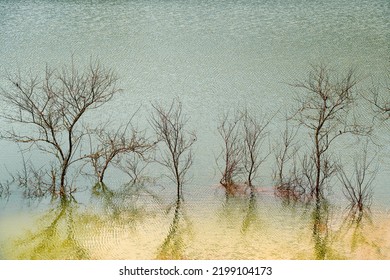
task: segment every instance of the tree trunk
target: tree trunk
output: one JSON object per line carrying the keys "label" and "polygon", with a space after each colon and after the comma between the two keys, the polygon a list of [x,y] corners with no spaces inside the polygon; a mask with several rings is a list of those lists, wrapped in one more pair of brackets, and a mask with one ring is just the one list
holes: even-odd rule
{"label": "tree trunk", "polygon": [[321,200],[320,199],[320,185],[321,167],[321,154],[319,145],[319,133],[317,129],[315,136],[316,155],[316,173],[315,192],[315,196],[317,201]]}
{"label": "tree trunk", "polygon": [[64,165],[62,169],[60,183],[60,196],[63,198],[67,197],[66,196],[65,177],[66,179],[67,168],[68,166],[64,164]]}

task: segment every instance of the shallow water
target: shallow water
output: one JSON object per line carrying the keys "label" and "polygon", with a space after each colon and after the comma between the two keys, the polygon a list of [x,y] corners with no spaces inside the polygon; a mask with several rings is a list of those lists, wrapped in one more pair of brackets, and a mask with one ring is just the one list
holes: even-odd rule
{"label": "shallow water", "polygon": [[[2,218],[1,249],[4,259],[390,259],[389,213],[377,212],[366,212],[359,219],[358,215],[350,215],[341,208],[330,204],[321,206],[287,203],[269,194],[259,193],[254,195],[227,198],[222,189],[217,189],[208,194],[202,204],[183,201],[168,203],[150,203],[149,198],[140,196],[132,201],[114,196],[94,196],[93,201],[100,201],[100,209],[92,208],[91,204],[83,205],[72,203],[53,204],[48,211],[39,214],[23,213]],[[19,227],[15,231],[16,220]]]}
{"label": "shallow water", "polygon": [[[46,62],[55,67],[70,63],[72,54],[76,63],[86,65],[92,56],[118,72],[123,93],[106,106],[88,115],[87,122],[96,123],[108,120],[125,121],[141,105],[136,121],[140,127],[148,127],[149,102],[170,103],[173,98],[180,97],[185,114],[189,117],[189,129],[197,132],[197,141],[194,147],[194,164],[189,174],[191,179],[184,187],[184,202],[178,208],[174,201],[175,192],[167,181],[160,179],[166,171],[153,165],[148,175],[157,178],[159,186],[152,189],[162,197],[162,201],[135,197],[95,198],[91,208],[90,181],[80,177],[76,205],[22,200],[14,189],[9,201],[0,198],[0,258],[48,258],[139,259],[170,258],[199,259],[238,259],[242,258],[291,259],[341,258],[354,259],[389,259],[389,229],[390,189],[387,184],[390,173],[389,145],[381,146],[379,156],[379,172],[375,180],[372,213],[363,218],[361,224],[353,223],[348,227],[344,224],[346,204],[338,185],[334,184],[329,196],[330,211],[325,214],[328,219],[316,225],[313,219],[315,205],[284,206],[273,194],[272,170],[276,166],[271,155],[264,164],[255,184],[264,190],[251,200],[249,196],[227,199],[218,185],[220,172],[215,160],[220,151],[221,144],[217,131],[219,117],[228,109],[247,108],[258,117],[269,117],[279,111],[269,128],[269,150],[273,151],[284,128],[283,116],[292,106],[294,90],[287,84],[306,78],[310,63],[324,62],[341,71],[351,66],[356,67],[363,78],[358,88],[363,94],[371,81],[383,80],[389,57],[390,7],[388,0],[270,1],[263,0],[239,1],[124,1],[14,1],[0,0],[0,77],[9,72],[43,72]],[[23,168],[19,146],[0,139],[0,181],[10,180],[10,174]],[[349,139],[336,144],[334,153],[347,161],[360,152]],[[129,179],[113,169],[107,176],[108,186],[120,186]],[[376,140],[388,144],[389,123],[376,126]],[[40,153],[26,155],[38,166],[48,166],[52,159]],[[358,116],[371,121],[370,111],[363,107]],[[10,128],[9,124],[0,118],[0,130]],[[0,87],[7,88],[6,81],[1,77]],[[322,229],[319,234],[313,232],[316,226]],[[8,109],[0,102],[0,110]],[[307,137],[305,131],[299,137]]]}

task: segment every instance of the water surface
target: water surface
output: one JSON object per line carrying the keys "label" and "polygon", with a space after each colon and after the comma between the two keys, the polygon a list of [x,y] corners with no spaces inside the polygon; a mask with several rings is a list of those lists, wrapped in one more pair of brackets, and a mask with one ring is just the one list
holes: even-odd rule
{"label": "water surface", "polygon": [[[18,198],[17,192],[0,202],[0,258],[64,258],[121,259],[186,258],[192,259],[245,258],[295,259],[308,258],[389,258],[388,219],[390,192],[388,185],[390,160],[388,146],[381,147],[379,173],[375,181],[372,214],[351,232],[339,233],[345,218],[345,200],[336,184],[331,193],[331,210],[323,232],[320,237],[313,232],[315,211],[314,205],[286,207],[273,194],[273,157],[269,156],[255,185],[268,191],[257,193],[255,199],[248,196],[226,200],[218,185],[220,173],[214,160],[220,151],[221,144],[217,131],[219,116],[228,109],[246,108],[259,117],[268,117],[279,111],[269,128],[269,150],[275,148],[281,131],[284,127],[283,116],[293,105],[294,90],[287,84],[307,77],[310,63],[327,62],[340,72],[351,66],[356,67],[363,78],[360,87],[363,94],[372,81],[384,80],[389,58],[390,6],[388,0],[270,1],[55,1],[10,1],[0,0],[0,73],[3,78],[7,72],[43,72],[46,63],[56,67],[70,62],[72,56],[79,65],[86,65],[92,56],[118,72],[123,93],[101,110],[93,112],[88,116],[90,124],[111,119],[124,122],[141,105],[136,121],[140,127],[148,127],[147,117],[151,109],[150,102],[170,103],[173,98],[180,97],[185,114],[189,117],[189,128],[197,133],[197,141],[194,149],[195,159],[190,175],[191,179],[184,187],[185,202],[179,207],[175,205],[173,185],[159,178],[165,171],[153,165],[150,175],[157,178],[158,183],[151,188],[164,198],[161,205],[149,198],[142,202],[141,207],[127,196],[110,205],[108,214],[89,206],[91,181],[80,177],[80,191],[77,195],[78,207],[48,202],[27,202]],[[22,169],[22,159],[18,145],[0,140],[0,178],[4,181],[10,178],[9,174]],[[107,185],[117,190],[129,179],[119,172],[111,171]],[[340,142],[335,153],[350,155],[360,152],[347,142]],[[384,124],[376,130],[377,137],[384,143],[389,140],[389,124]],[[38,166],[46,166],[51,159],[39,153],[32,153],[31,157]],[[39,246],[39,238],[43,238],[52,233],[52,244]],[[59,231],[50,232],[50,226],[59,217]],[[0,118],[0,130],[11,126]],[[360,114],[371,121],[369,110]],[[13,251],[22,243],[27,245],[19,251]],[[119,221],[110,219],[116,210]],[[0,79],[0,85],[7,88],[6,80]],[[0,110],[7,110],[7,105],[0,103]],[[174,204],[167,213],[167,208],[170,203]],[[19,243],[12,243],[20,237]]]}

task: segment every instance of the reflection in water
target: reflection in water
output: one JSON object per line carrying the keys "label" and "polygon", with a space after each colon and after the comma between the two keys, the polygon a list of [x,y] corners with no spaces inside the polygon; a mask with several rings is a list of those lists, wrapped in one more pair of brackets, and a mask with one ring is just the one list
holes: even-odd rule
{"label": "reflection in water", "polygon": [[367,209],[362,210],[357,207],[351,207],[342,223],[338,232],[338,238],[342,240],[349,240],[350,248],[350,253],[355,253],[360,250],[364,250],[367,258],[368,258],[370,254],[374,254],[381,259],[386,258],[382,252],[382,248],[372,237],[369,233],[374,227],[374,225],[371,212]]}
{"label": "reflection in water", "polygon": [[174,214],[172,222],[169,228],[169,231],[163,242],[159,248],[156,259],[186,259],[185,253],[186,245],[187,247],[186,241],[187,243],[186,237],[192,233],[192,226],[183,208],[183,202],[180,197],[176,200]]}
{"label": "reflection in water", "polygon": [[[1,1],[4,17],[0,17],[0,30],[8,47],[0,48],[0,57],[11,73],[18,68],[34,70],[37,62],[45,61],[60,65],[73,51],[84,62],[84,57],[103,57],[105,62],[116,66],[123,77],[133,77],[124,81],[124,89],[134,89],[134,95],[122,94],[102,115],[98,111],[90,115],[86,121],[98,124],[108,117],[117,120],[128,119],[131,106],[160,100],[167,101],[178,95],[182,98],[194,129],[200,136],[196,157],[193,186],[203,186],[214,182],[212,155],[217,142],[214,128],[221,110],[231,105],[235,109],[248,106],[248,110],[257,111],[260,103],[264,111],[277,111],[279,107],[289,109],[293,96],[285,93],[291,91],[286,83],[306,74],[308,60],[332,61],[337,57],[336,64],[363,66],[366,73],[381,80],[388,53],[388,0],[360,1],[160,1],[150,5],[150,1],[104,1],[103,9],[79,1],[74,5],[46,5],[49,1],[22,1]],[[183,209],[183,201],[177,200],[172,211],[173,219],[167,222],[156,200],[139,185],[126,185],[118,190],[100,186],[94,187],[92,202],[85,211],[74,202],[62,201],[44,215],[30,233],[24,233],[13,246],[18,256],[25,258],[109,258],[155,258],[179,258],[308,258],[327,259],[339,257],[352,258],[367,256],[362,248],[372,250],[371,258],[384,257],[390,258],[389,215],[372,225],[368,219],[361,215],[340,226],[329,213],[330,205],[326,203],[310,204],[310,214],[300,219],[301,210],[288,200],[291,211],[281,210],[272,198],[268,200],[258,193],[243,197],[228,197],[223,207],[223,220],[214,212],[220,197],[196,197],[197,207],[187,209],[193,223],[196,243],[185,243],[189,227]],[[0,145],[3,163],[12,171],[21,163],[15,158],[18,147],[11,145]],[[383,205],[389,209],[386,177],[383,173],[379,188]],[[33,158],[38,166],[47,164],[47,158],[35,153]],[[277,120],[269,135],[271,140],[282,124]],[[149,127],[150,119],[141,117],[139,123],[140,127]],[[7,185],[0,185],[0,196],[8,192]],[[350,150],[343,147],[339,156],[348,155]],[[379,139],[387,137],[386,130],[378,132]],[[0,219],[0,233],[8,234]],[[46,48],[48,40],[54,43],[50,51]],[[46,22],[54,20],[55,25],[45,26]],[[3,121],[0,130],[9,127]],[[344,8],[335,10],[339,3]],[[157,169],[152,172],[158,174],[162,171]],[[8,243],[5,237],[0,243]]]}
{"label": "reflection in water", "polygon": [[99,215],[99,219],[103,222],[115,222],[118,224],[125,224],[129,227],[134,228],[138,222],[142,222],[146,214],[147,210],[145,209],[146,205],[157,205],[161,203],[160,198],[155,193],[148,189],[148,186],[143,182],[131,182],[121,186],[121,187],[115,190],[112,190],[103,183],[97,183],[92,190],[92,200],[98,200],[99,210],[103,210],[103,215]]}
{"label": "reflection in water", "polygon": [[313,233],[314,245],[315,259],[324,259],[328,258],[331,251],[330,245],[330,241],[329,216],[329,206],[327,200],[317,200],[312,214],[313,226]]}
{"label": "reflection in water", "polygon": [[[177,200],[167,209],[160,205],[156,207],[156,199],[146,195],[147,191],[139,185],[127,185],[115,190],[105,187],[96,187],[90,204],[86,207],[72,200],[61,200],[39,218],[30,231],[5,231],[7,223],[0,221],[3,232],[10,237],[1,239],[0,250],[3,258],[10,259],[172,259],[385,259],[390,257],[389,228],[388,218],[372,218],[369,212],[352,211],[345,217],[337,207],[325,200],[308,205],[281,205],[276,199],[255,191],[245,195],[226,197],[220,192],[213,201],[223,201],[222,206],[211,203],[202,204],[202,208],[193,208],[190,201]],[[167,218],[167,212],[173,216]],[[21,222],[17,218],[19,227]]]}
{"label": "reflection in water", "polygon": [[336,221],[334,216],[331,220],[330,210],[331,206],[325,199],[319,202],[317,201],[312,213],[312,219],[313,229],[312,233],[314,242],[314,257],[319,260],[328,259],[345,259],[354,256],[361,256],[358,258],[371,259],[386,259],[386,253],[382,253],[382,249],[376,241],[372,231],[375,227],[369,211],[361,211],[356,207],[350,208],[348,213],[336,227]]}
{"label": "reflection in water", "polygon": [[256,208],[256,196],[255,192],[253,188],[251,188],[247,209],[242,223],[241,231],[242,233],[246,233],[252,224],[254,224],[259,221]]}
{"label": "reflection in water", "polygon": [[28,232],[22,237],[14,241],[14,248],[18,250],[14,258],[23,259],[88,259],[88,253],[81,245],[76,236],[77,229],[74,220],[74,214],[77,204],[73,199],[61,199],[58,204],[47,213],[40,219],[38,228],[33,232]]}
{"label": "reflection in water", "polygon": [[11,241],[7,246],[8,258],[15,259],[87,259],[91,258],[90,249],[100,251],[105,248],[109,247],[114,240],[106,240],[107,234],[101,240],[97,237],[102,234],[114,233],[118,228],[122,228],[129,232],[134,232],[137,225],[144,222],[147,217],[147,211],[142,203],[151,203],[146,200],[151,199],[156,206],[158,198],[142,184],[126,184],[116,190],[112,190],[105,185],[101,184],[97,184],[92,189],[91,199],[92,199],[90,206],[99,205],[94,208],[84,208],[72,198],[67,199],[63,198],[59,199],[55,204],[52,209],[48,210],[36,220],[34,228],[24,233],[19,237],[11,237]]}
{"label": "reflection in water", "polygon": [[367,224],[372,225],[372,222],[370,214],[368,211],[360,211],[354,207],[346,218],[347,223],[349,219],[349,227],[352,232],[351,245],[351,249],[352,251],[356,250],[359,246],[364,244],[367,245],[373,245],[377,247],[380,247],[372,243],[371,243],[364,233],[364,226]]}
{"label": "reflection in water", "polygon": [[225,190],[225,197],[222,206],[220,217],[225,219],[232,224],[238,221],[242,220],[241,224],[239,229],[241,233],[246,234],[251,227],[259,225],[260,223],[257,206],[257,195],[256,188],[252,187],[248,188],[241,193],[233,194]]}

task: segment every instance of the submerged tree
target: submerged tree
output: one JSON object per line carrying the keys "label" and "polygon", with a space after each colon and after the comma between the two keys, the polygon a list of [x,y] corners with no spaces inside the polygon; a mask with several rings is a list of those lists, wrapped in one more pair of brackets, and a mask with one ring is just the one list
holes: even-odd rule
{"label": "submerged tree", "polygon": [[190,132],[186,130],[186,126],[188,119],[183,115],[181,102],[174,100],[168,108],[165,108],[160,105],[152,105],[154,109],[151,119],[151,124],[157,136],[157,140],[163,145],[160,150],[161,159],[157,159],[158,162],[169,170],[172,175],[168,177],[176,184],[177,190],[177,198],[182,199],[182,188],[186,179],[186,175],[193,162],[192,146],[196,140],[196,136],[194,132]]}
{"label": "submerged tree", "polygon": [[114,165],[121,166],[122,161],[128,161],[127,158],[131,154],[136,154],[137,157],[145,157],[145,154],[153,148],[154,144],[149,142],[144,133],[130,126],[130,122],[125,126],[121,126],[115,130],[111,130],[107,128],[108,124],[96,129],[90,131],[90,140],[91,152],[87,156],[94,170],[95,176],[97,177],[98,183],[101,187],[106,187],[103,181],[106,172],[110,165]]}
{"label": "submerged tree", "polygon": [[113,71],[105,68],[97,62],[91,62],[88,68],[80,72],[73,63],[69,66],[65,66],[61,69],[52,69],[47,66],[42,79],[38,75],[25,77],[20,74],[9,76],[10,87],[1,89],[1,96],[10,109],[3,112],[2,117],[14,124],[22,124],[21,130],[11,129],[3,136],[10,141],[29,144],[29,148],[34,147],[44,153],[52,155],[56,158],[59,166],[51,175],[54,182],[59,181],[52,189],[53,193],[57,193],[61,196],[65,196],[71,192],[67,185],[67,174],[70,166],[82,158],[80,151],[86,132],[81,123],[86,113],[101,106],[110,100],[119,90],[116,85],[117,78]]}
{"label": "submerged tree", "polygon": [[285,200],[286,202],[304,200],[307,190],[307,186],[311,185],[307,179],[311,180],[311,174],[307,159],[307,157],[305,157],[300,161],[298,157],[298,153],[299,147],[296,138],[298,132],[298,128],[289,125],[286,119],[285,129],[281,136],[282,136],[282,142],[277,144],[275,151],[276,168],[273,174],[274,180],[276,181],[275,194]]}
{"label": "submerged tree", "polygon": [[221,168],[221,178],[220,183],[226,190],[228,194],[235,194],[238,187],[237,181],[244,177],[245,185],[251,189],[254,187],[253,182],[257,175],[261,164],[265,161],[270,153],[263,153],[263,148],[268,132],[266,129],[272,118],[261,122],[248,112],[247,109],[242,111],[238,111],[231,115],[227,113],[221,119],[218,131],[223,141],[223,146],[222,151],[218,158],[223,162],[223,168]]}
{"label": "submerged tree", "polygon": [[220,135],[223,140],[223,148],[220,157],[223,160],[224,166],[221,171],[222,175],[220,183],[226,190],[228,194],[234,194],[235,183],[242,171],[241,163],[243,155],[243,151],[240,121],[241,123],[241,116],[236,113],[232,119],[231,115],[226,113],[222,118],[218,127],[218,131]]}
{"label": "submerged tree", "polygon": [[353,163],[354,165],[353,173],[349,176],[342,167],[337,174],[337,175],[342,185],[342,189],[345,197],[347,198],[350,203],[351,213],[356,209],[360,213],[369,208],[371,204],[371,202],[373,191],[372,184],[376,176],[378,169],[377,167],[371,170],[372,165],[375,158],[368,159],[367,155],[368,151],[367,144],[363,150],[363,156],[359,159],[355,159]]}
{"label": "submerged tree", "polygon": [[253,186],[253,181],[257,176],[260,165],[265,161],[269,154],[269,153],[262,155],[262,150],[264,142],[266,138],[267,133],[266,129],[271,120],[271,119],[266,120],[268,121],[261,122],[250,114],[246,109],[242,114],[243,128],[243,140],[244,144],[243,151],[243,166],[245,171],[246,177],[246,183],[252,190]]}
{"label": "submerged tree", "polygon": [[336,166],[329,151],[336,139],[348,133],[357,134],[366,134],[370,132],[369,128],[359,125],[357,121],[351,116],[352,110],[356,104],[356,99],[357,95],[355,89],[358,82],[354,70],[350,69],[344,76],[340,76],[334,75],[330,69],[322,64],[318,66],[314,66],[307,80],[296,84],[294,86],[304,90],[304,95],[298,98],[299,108],[296,113],[295,118],[298,122],[309,130],[310,136],[313,144],[310,159],[314,164],[314,172],[312,194],[317,200],[323,198],[323,193],[326,182],[336,173]]}
{"label": "submerged tree", "polygon": [[390,66],[387,71],[387,80],[383,83],[378,83],[379,85],[372,88],[371,91],[371,96],[367,98],[368,97],[364,97],[373,105],[374,111],[375,113],[384,120],[389,120],[390,118]]}
{"label": "submerged tree", "polygon": [[373,239],[372,231],[375,226],[372,215],[366,208],[362,212],[356,207],[350,207],[347,211],[347,215],[345,216],[336,233],[335,239],[340,240],[344,244],[348,241],[350,241],[350,252],[353,253],[356,251],[359,252],[364,252],[362,257],[371,256],[375,256],[376,259],[384,259],[383,250],[383,245],[380,241]]}
{"label": "submerged tree", "polygon": [[122,159],[118,167],[126,174],[130,177],[132,183],[139,183],[149,179],[151,179],[142,175],[150,163],[154,162],[155,145],[158,143],[152,143],[151,146],[141,153],[131,153]]}

